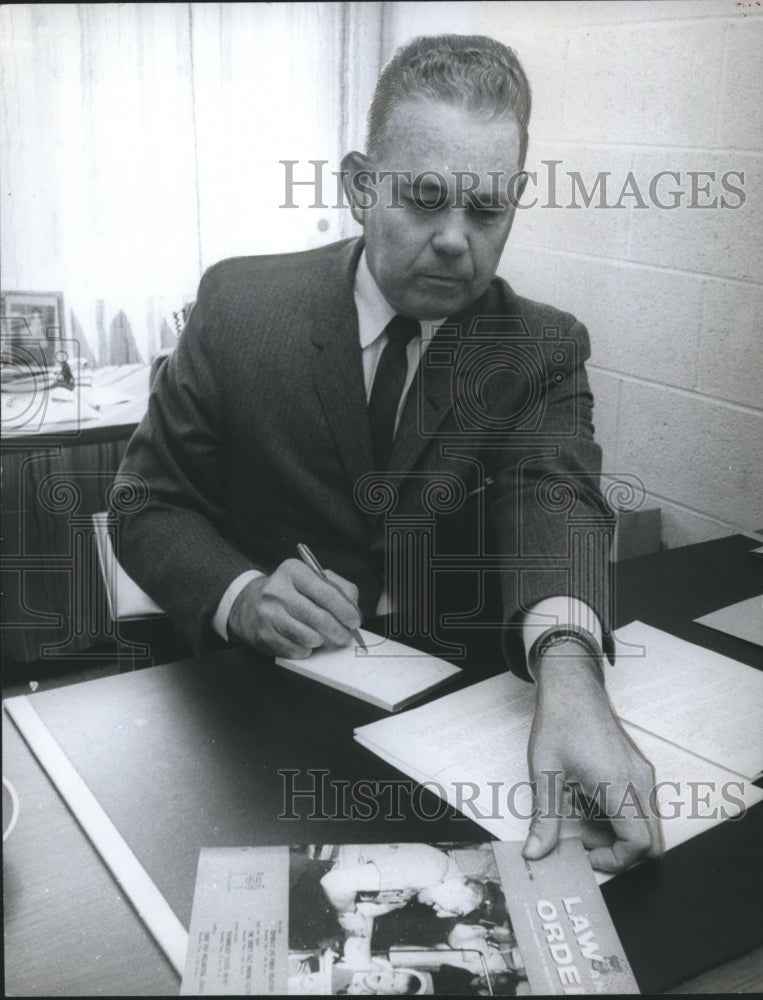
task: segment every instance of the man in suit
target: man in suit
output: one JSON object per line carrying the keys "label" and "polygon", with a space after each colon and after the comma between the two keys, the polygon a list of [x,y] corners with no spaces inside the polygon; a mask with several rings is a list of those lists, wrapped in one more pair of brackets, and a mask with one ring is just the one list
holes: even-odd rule
{"label": "man in suit", "polygon": [[[393,620],[446,645],[448,613],[497,637],[511,665],[537,682],[537,710],[529,752],[539,808],[525,849],[528,857],[541,856],[556,843],[565,777],[602,796],[615,836],[592,850],[593,865],[613,871],[661,850],[659,825],[647,812],[654,773],[621,728],[606,697],[601,668],[602,648],[609,649],[606,562],[613,520],[597,486],[601,454],[593,439],[592,402],[583,363],[590,353],[586,329],[570,315],[520,298],[494,274],[511,227],[527,143],[531,91],[513,51],[482,37],[443,36],[416,40],[397,54],[380,77],[369,115],[367,152],[350,152],[342,162],[346,194],[364,236],[308,253],[226,260],[206,271],[185,330],[157,380],[146,417],[130,443],[122,468],[147,482],[146,504],[122,519],[122,556],[128,571],[202,649],[213,633],[276,655],[303,657],[325,644],[347,644],[363,618],[392,610]],[[330,571],[326,582],[294,556],[298,542],[306,543]],[[618,807],[631,786],[644,814],[619,816]]]}

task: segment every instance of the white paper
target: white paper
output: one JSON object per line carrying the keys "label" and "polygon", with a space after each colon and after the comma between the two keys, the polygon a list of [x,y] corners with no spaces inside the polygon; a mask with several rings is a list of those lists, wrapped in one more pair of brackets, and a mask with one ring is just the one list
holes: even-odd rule
{"label": "white paper", "polygon": [[[534,688],[506,672],[421,707],[359,728],[355,737],[361,744],[439,796],[500,840],[523,840],[528,834],[532,803],[527,760],[527,748],[534,709]],[[660,817],[667,850],[738,814],[763,798],[763,792],[739,775],[627,723],[626,730],[656,771],[655,810]],[[561,835],[575,835],[579,820],[564,820]],[[623,814],[628,817],[628,804],[624,802]]]}
{"label": "white paper", "polygon": [[607,690],[621,717],[694,753],[753,780],[763,773],[763,672],[639,622],[635,622],[617,631],[617,663],[605,668]]}
{"label": "white paper", "polygon": [[416,698],[429,692],[460,672],[460,668],[433,656],[422,653],[402,644],[362,630],[361,635],[368,649],[367,654],[353,643],[343,648],[319,650],[306,659],[277,658],[276,662],[286,668],[391,711],[404,706]]}
{"label": "white paper", "polygon": [[3,392],[0,396],[0,417],[5,433],[27,432],[32,433],[42,433],[50,426],[62,423],[70,423],[74,425],[99,418],[99,413],[84,400],[67,389],[56,388],[43,394],[19,393],[11,393]]}
{"label": "white paper", "polygon": [[86,402],[91,406],[99,409],[119,404],[131,402],[133,397],[119,388],[112,386],[100,386],[89,389],[85,397]]}
{"label": "white paper", "polygon": [[289,853],[286,847],[202,849],[199,860],[186,963],[180,991],[181,995],[246,995],[285,994],[287,985]]}

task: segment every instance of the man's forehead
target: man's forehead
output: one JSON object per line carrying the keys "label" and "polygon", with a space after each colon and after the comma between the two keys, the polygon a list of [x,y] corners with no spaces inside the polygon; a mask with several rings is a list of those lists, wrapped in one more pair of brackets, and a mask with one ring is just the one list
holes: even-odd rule
{"label": "man's forehead", "polygon": [[376,168],[424,178],[429,171],[435,184],[437,176],[445,176],[451,183],[458,175],[477,174],[488,189],[491,184],[490,174],[497,172],[513,173],[517,169],[520,145],[519,127],[510,110],[498,116],[456,105],[422,99],[403,101],[393,110],[374,158]]}

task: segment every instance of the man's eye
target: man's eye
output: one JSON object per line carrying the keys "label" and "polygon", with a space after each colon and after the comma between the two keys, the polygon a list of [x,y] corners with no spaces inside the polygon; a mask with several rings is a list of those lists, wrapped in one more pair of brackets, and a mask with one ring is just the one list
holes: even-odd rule
{"label": "man's eye", "polygon": [[504,220],[506,216],[506,210],[502,208],[497,208],[478,205],[470,206],[472,215],[481,223],[490,225],[491,224],[498,223]]}
{"label": "man's eye", "polygon": [[447,200],[447,195],[438,195],[434,193],[420,194],[413,193],[403,198],[404,202],[415,210],[429,212],[436,211],[443,207]]}
{"label": "man's eye", "polygon": [[415,210],[422,210],[426,207],[422,199],[414,196],[408,196],[403,199],[404,203]]}

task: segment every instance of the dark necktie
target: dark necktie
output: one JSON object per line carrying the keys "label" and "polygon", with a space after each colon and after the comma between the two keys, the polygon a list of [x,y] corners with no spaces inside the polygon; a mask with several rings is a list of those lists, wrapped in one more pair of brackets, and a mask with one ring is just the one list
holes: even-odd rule
{"label": "dark necktie", "polygon": [[388,338],[377,367],[369,401],[369,413],[372,442],[376,467],[380,469],[386,469],[392,448],[397,412],[408,369],[407,356],[407,346],[411,339],[420,334],[420,323],[416,320],[396,314],[385,329]]}

